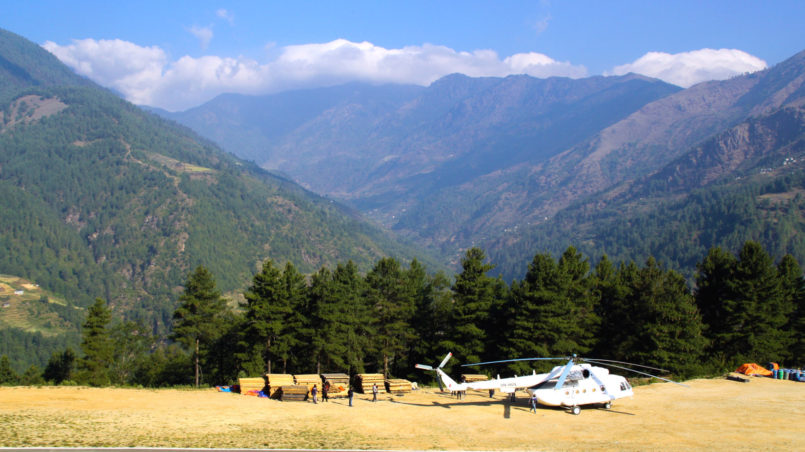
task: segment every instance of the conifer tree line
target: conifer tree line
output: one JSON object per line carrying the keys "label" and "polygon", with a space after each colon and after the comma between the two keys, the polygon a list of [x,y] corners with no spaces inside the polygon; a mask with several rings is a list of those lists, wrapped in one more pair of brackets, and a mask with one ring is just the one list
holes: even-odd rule
{"label": "conifer tree line", "polygon": [[713,247],[699,264],[693,287],[676,271],[663,268],[651,257],[642,266],[634,262],[613,263],[605,256],[593,265],[572,246],[556,259],[549,254],[535,254],[523,279],[508,283],[490,274],[494,268],[479,247],[465,253],[461,271],[452,280],[442,273],[431,274],[415,259],[407,267],[392,258],[382,258],[363,276],[352,261],[303,276],[290,262],[281,267],[271,260],[265,261],[238,306],[228,305],[216,287],[213,275],[201,265],[188,276],[174,316],[171,336],[157,339],[142,325],[112,319],[105,301],[96,299],[83,326],[80,353],[69,348],[54,354],[43,371],[33,368],[18,376],[10,367],[7,356],[0,358],[0,384],[74,383],[101,386],[108,384],[154,386],[227,384],[242,376],[256,376],[268,373],[375,373],[429,382],[433,376],[414,370],[414,363],[437,364],[448,351],[455,356],[446,369],[455,373],[521,374],[555,365],[549,362],[517,362],[495,367],[459,368],[457,364],[525,357],[560,357],[575,354],[669,369],[676,378],[724,373],[744,362],[777,362],[793,368],[805,365],[805,280],[798,262],[788,254],[776,263],[757,242],[746,242],[737,254]]}

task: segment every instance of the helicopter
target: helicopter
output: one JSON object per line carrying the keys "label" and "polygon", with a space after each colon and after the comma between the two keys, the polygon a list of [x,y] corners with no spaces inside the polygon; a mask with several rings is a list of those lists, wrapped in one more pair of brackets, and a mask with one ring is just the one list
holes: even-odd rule
{"label": "helicopter", "polygon": [[450,391],[483,390],[498,390],[503,393],[512,394],[523,389],[536,398],[538,403],[542,405],[568,408],[573,415],[580,414],[582,406],[600,406],[606,409],[610,409],[614,400],[633,396],[633,389],[624,376],[611,374],[605,366],[618,368],[645,375],[684,386],[683,384],[644,372],[621,366],[619,364],[645,368],[660,372],[668,372],[667,370],[620,361],[586,358],[582,358],[575,355],[555,358],[524,358],[464,364],[463,367],[521,361],[552,360],[568,360],[566,364],[553,367],[550,372],[538,374],[534,370],[531,375],[517,376],[501,379],[499,374],[496,379],[474,382],[458,383],[445,373],[442,369],[452,356],[449,352],[438,367],[416,364],[416,368],[428,371],[435,371],[441,381]]}

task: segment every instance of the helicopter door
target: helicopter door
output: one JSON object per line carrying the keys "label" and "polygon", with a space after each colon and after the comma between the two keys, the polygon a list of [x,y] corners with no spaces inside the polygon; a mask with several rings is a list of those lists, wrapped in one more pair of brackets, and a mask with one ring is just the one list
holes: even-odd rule
{"label": "helicopter door", "polygon": [[577,382],[571,382],[564,385],[565,396],[564,403],[567,406],[575,406],[577,403],[579,388]]}

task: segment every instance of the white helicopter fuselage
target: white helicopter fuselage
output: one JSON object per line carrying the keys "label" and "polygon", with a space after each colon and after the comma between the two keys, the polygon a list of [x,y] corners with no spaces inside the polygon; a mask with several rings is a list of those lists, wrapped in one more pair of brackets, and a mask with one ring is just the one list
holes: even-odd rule
{"label": "white helicopter fuselage", "polygon": [[[558,380],[554,378],[525,389],[535,396],[540,405],[570,407],[595,404],[607,404],[616,399],[634,396],[631,386],[624,377],[610,374],[607,369],[586,364],[577,364],[572,367],[565,382],[560,389],[556,389]],[[559,366],[551,373],[556,374],[564,366]]]}
{"label": "white helicopter fuselage", "polygon": [[[585,405],[602,404],[608,408],[613,400],[633,396],[632,387],[624,377],[610,374],[608,369],[587,364],[573,364],[569,362],[567,365],[554,367],[552,371],[547,373],[502,378],[466,383],[457,383],[439,368],[431,369],[436,371],[446,388],[451,391],[482,390],[497,390],[503,393],[514,393],[519,390],[525,390],[536,397],[539,404],[549,406],[557,406],[573,408]],[[579,410],[573,410],[577,414]]]}

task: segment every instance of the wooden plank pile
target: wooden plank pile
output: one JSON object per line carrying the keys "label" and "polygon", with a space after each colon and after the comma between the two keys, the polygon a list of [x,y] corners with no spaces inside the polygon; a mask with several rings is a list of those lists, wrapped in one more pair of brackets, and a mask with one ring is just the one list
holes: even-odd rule
{"label": "wooden plank pile", "polygon": [[317,389],[320,393],[323,387],[322,381],[320,376],[315,374],[302,374],[298,375],[294,375],[294,381],[295,385],[303,385],[307,387],[308,391],[312,390],[313,386],[317,386]]}
{"label": "wooden plank pile", "polygon": [[280,390],[282,386],[289,386],[294,385],[294,380],[292,374],[266,374],[266,384],[268,388],[268,396],[272,398],[279,398],[280,394]]}
{"label": "wooden plank pile", "polygon": [[377,385],[379,393],[385,392],[384,375],[378,373],[376,374],[357,374],[355,378],[356,386],[361,393],[368,394],[372,394],[372,387],[375,383]]}
{"label": "wooden plank pile", "polygon": [[348,395],[349,383],[349,377],[347,374],[339,373],[334,373],[330,374],[321,374],[322,382],[323,385],[330,384],[330,389],[328,393],[328,397],[345,397]]}
{"label": "wooden plank pile", "polygon": [[239,378],[240,393],[244,395],[257,395],[257,392],[261,391],[266,387],[266,382],[264,378],[260,377],[256,377],[254,378]]}
{"label": "wooden plank pile", "polygon": [[412,390],[412,385],[409,380],[401,379],[386,379],[385,384],[386,388],[389,393],[399,394],[404,393],[410,393]]}
{"label": "wooden plank pile", "polygon": [[489,379],[487,375],[479,374],[463,374],[462,377],[462,382],[468,383],[473,382],[481,381],[485,381]]}
{"label": "wooden plank pile", "polygon": [[[480,381],[486,381],[489,379],[487,375],[479,374],[462,374],[462,382],[467,383],[475,382]],[[481,391],[479,390],[470,390],[473,391]]]}
{"label": "wooden plank pile", "polygon": [[308,386],[304,385],[284,385],[278,388],[277,394],[277,398],[282,401],[303,401],[307,399],[308,393]]}

